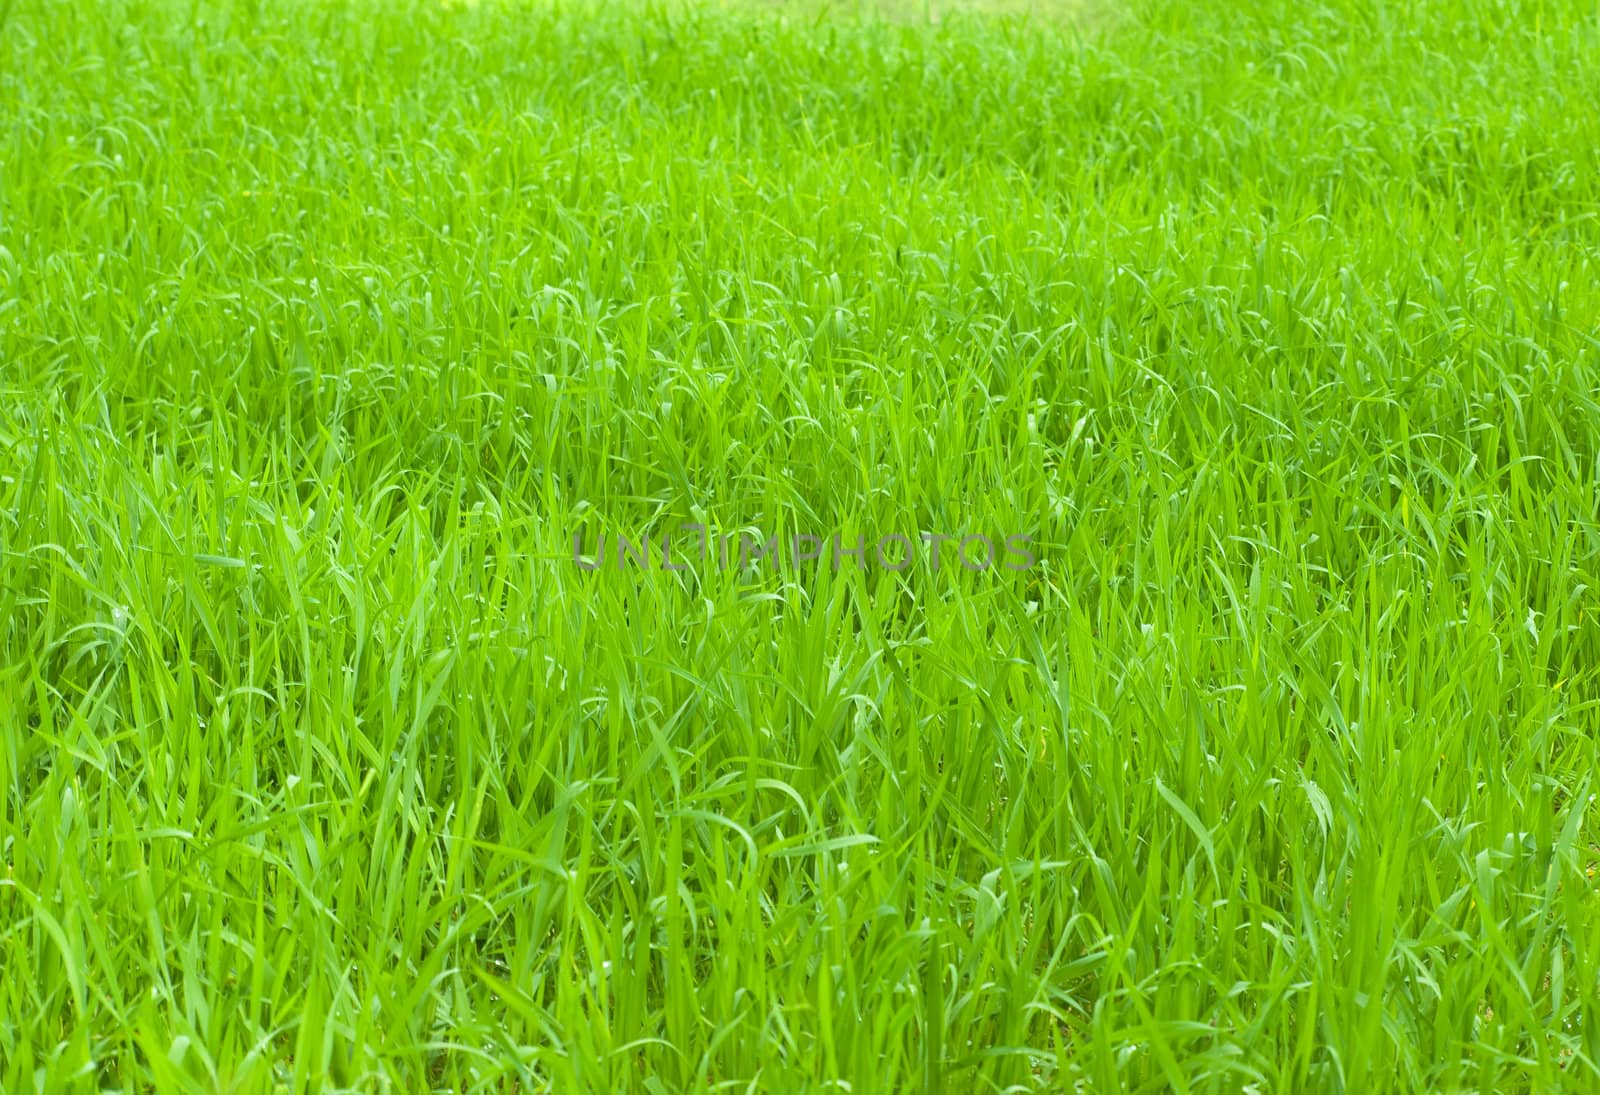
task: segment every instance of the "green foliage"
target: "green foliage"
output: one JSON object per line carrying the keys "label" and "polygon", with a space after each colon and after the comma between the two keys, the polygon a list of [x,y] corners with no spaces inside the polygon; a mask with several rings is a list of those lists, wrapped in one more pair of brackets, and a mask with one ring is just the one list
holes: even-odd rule
{"label": "green foliage", "polygon": [[[742,5],[683,7],[17,0],[0,7],[0,1080],[5,1092],[618,1091],[1593,1091],[1600,1082],[1600,843],[1591,802],[1597,761],[1600,369],[1600,29],[1593,4],[1246,0],[1028,14]],[[1032,532],[1040,564],[1027,572],[803,566],[582,571],[571,538],[669,532],[690,521],[764,533]]]}

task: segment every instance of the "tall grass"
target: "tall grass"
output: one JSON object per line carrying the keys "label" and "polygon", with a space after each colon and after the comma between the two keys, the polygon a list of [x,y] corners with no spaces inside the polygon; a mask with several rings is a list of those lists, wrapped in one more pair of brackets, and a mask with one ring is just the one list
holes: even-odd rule
{"label": "tall grass", "polygon": [[[1600,905],[1596,892],[1600,366],[1600,29],[1593,4],[1358,0],[1149,3],[1070,16],[726,4],[722,6],[14,0],[0,30],[0,1080],[4,1091],[1590,1091],[1600,1084]],[[1033,534],[1030,570],[808,565],[581,570],[572,538],[666,533],[692,522],[752,535]]]}

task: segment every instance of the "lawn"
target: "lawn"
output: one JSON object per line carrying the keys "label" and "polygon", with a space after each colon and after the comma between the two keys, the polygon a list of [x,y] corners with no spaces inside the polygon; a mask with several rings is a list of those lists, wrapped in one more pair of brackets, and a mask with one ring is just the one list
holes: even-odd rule
{"label": "lawn", "polygon": [[0,0],[0,1091],[73,1092],[1542,1092],[1600,1090],[1600,10],[1577,0],[1167,0],[971,3],[115,0]]}

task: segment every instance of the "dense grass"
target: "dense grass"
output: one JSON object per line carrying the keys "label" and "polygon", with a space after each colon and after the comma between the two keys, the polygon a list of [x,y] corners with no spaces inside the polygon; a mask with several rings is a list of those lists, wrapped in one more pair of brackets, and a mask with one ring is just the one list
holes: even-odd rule
{"label": "dense grass", "polygon": [[[0,1085],[3,1091],[819,1090],[1590,1091],[1600,1084],[1600,837],[1596,828],[1600,438],[1600,30],[1592,3],[1166,2],[1024,17],[753,4],[726,8],[13,0],[0,31]],[[1033,533],[1039,564],[1024,571],[810,565],[583,571],[571,539],[669,532],[688,520],[758,534]]]}

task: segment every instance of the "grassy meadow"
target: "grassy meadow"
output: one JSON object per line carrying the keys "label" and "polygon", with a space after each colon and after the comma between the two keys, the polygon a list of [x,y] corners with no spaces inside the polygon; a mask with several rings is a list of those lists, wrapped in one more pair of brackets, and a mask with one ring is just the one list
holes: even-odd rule
{"label": "grassy meadow", "polygon": [[[1577,0],[1077,0],[1035,4],[746,2],[0,0],[0,1090],[7,1092],[1595,1092],[1600,1082],[1600,10]],[[699,525],[712,537],[866,539],[864,555],[620,563],[595,549]],[[1031,566],[933,565],[926,536],[1031,536]],[[909,566],[872,557],[880,536],[905,536]]]}

